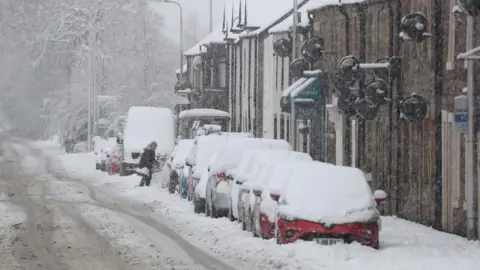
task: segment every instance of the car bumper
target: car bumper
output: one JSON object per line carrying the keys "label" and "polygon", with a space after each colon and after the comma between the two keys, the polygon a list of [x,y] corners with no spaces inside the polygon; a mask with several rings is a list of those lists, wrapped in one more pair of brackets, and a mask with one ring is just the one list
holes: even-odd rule
{"label": "car bumper", "polygon": [[378,223],[367,224],[359,223],[349,223],[334,225],[328,227],[322,224],[303,220],[296,220],[292,221],[281,218],[277,222],[277,232],[279,233],[278,238],[280,243],[290,243],[300,239],[308,241],[314,240],[320,238],[341,238],[346,243],[358,242],[362,244],[374,247],[378,244],[379,230]]}

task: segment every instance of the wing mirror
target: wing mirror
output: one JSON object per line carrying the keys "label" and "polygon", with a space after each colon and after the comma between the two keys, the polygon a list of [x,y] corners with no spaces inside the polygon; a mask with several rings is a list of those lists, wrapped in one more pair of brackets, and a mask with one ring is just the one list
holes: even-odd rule
{"label": "wing mirror", "polygon": [[255,188],[251,191],[253,191],[253,193],[256,197],[260,197],[262,193],[262,189],[260,188]]}
{"label": "wing mirror", "polygon": [[238,185],[242,185],[244,183],[242,181],[236,180],[236,184]]}
{"label": "wing mirror", "polygon": [[175,163],[175,168],[178,169],[182,169],[183,167],[183,165],[179,163],[177,163],[176,165]]}
{"label": "wing mirror", "polygon": [[280,198],[280,194],[271,193],[270,195],[271,199],[277,202],[278,202]]}
{"label": "wing mirror", "polygon": [[193,157],[189,156],[188,156],[185,161],[185,165],[189,167],[193,167],[195,165],[193,159]]}
{"label": "wing mirror", "polygon": [[385,202],[387,198],[388,197],[386,192],[382,190],[376,190],[373,195],[376,202],[378,206],[379,205]]}

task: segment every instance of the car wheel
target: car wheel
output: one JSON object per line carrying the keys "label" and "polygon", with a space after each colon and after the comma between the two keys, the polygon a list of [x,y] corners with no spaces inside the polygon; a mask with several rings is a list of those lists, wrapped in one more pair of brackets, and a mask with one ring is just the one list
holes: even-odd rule
{"label": "car wheel", "polygon": [[194,212],[198,214],[202,213],[203,212],[201,207],[199,203],[196,201],[194,204]]}
{"label": "car wheel", "polygon": [[120,176],[124,176],[128,175],[126,173],[126,166],[124,162],[121,162],[120,165]]}
{"label": "car wheel", "polygon": [[379,250],[380,249],[379,240],[378,239],[373,243],[372,244],[372,248]]}
{"label": "car wheel", "polygon": [[212,199],[210,199],[211,213],[211,217],[214,218],[218,218],[219,216],[217,209],[215,207]]}
{"label": "car wheel", "polygon": [[207,217],[210,217],[211,216],[210,205],[208,198],[207,197],[205,204],[205,213]]}
{"label": "car wheel", "polygon": [[255,223],[255,219],[253,218],[251,218],[251,229],[253,237],[259,237],[259,235],[257,233]]}
{"label": "car wheel", "polygon": [[244,231],[248,230],[247,229],[246,227],[247,227],[245,220],[245,216],[244,215],[241,221],[242,227],[243,232]]}
{"label": "car wheel", "polygon": [[233,211],[231,205],[230,205],[228,213],[228,217],[231,222],[234,222],[235,221],[235,217],[233,215]]}

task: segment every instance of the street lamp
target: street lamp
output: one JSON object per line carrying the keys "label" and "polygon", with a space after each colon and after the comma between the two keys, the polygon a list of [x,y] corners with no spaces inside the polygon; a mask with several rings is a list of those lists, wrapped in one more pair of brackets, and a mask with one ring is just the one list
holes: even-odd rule
{"label": "street lamp", "polygon": [[180,76],[180,80],[184,79],[183,78],[183,35],[183,10],[179,2],[168,0],[157,0],[157,2],[168,3],[174,4],[178,6],[179,7],[180,15],[180,71],[181,69]]}

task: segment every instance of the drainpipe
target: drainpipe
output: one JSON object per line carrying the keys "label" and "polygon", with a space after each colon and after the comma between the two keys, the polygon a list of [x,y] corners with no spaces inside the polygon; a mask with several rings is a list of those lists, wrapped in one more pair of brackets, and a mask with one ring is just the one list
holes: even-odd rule
{"label": "drainpipe", "polygon": [[[473,240],[476,234],[475,229],[475,223],[477,218],[475,208],[474,172],[474,149],[475,145],[474,142],[475,138],[474,113],[475,109],[474,84],[474,73],[473,60],[467,60],[467,89],[468,111],[468,132],[465,138],[465,150],[466,152],[465,157],[466,179],[467,195],[466,193],[467,201],[467,235],[468,239]],[[473,48],[474,18],[468,14],[467,21],[467,29],[466,46],[467,52]]]}
{"label": "drainpipe", "polygon": [[[366,14],[365,10],[367,7],[366,3],[360,3],[357,8],[359,15],[360,34],[359,37],[359,60],[362,64],[366,62]],[[357,143],[356,167],[362,167],[361,161],[363,161],[363,157],[365,152],[365,120],[360,118],[357,121],[358,125],[357,136],[358,136]]]}
{"label": "drainpipe", "polygon": [[[394,75],[397,77],[392,77],[390,78],[391,84],[389,88],[393,90],[394,83],[395,81],[396,97],[403,97],[403,85],[401,80],[402,76],[401,61],[399,66]],[[402,16],[402,0],[397,0],[397,10],[395,20],[395,29],[400,29],[401,22]],[[401,132],[397,132],[396,142],[397,152],[397,161],[401,160],[402,150],[402,137],[400,133]],[[400,166],[396,166],[395,186],[399,187],[400,183],[400,177],[402,172]],[[394,53],[395,56],[399,56],[401,52],[401,42],[395,42]],[[396,200],[395,210],[397,214],[400,210],[400,200]],[[399,118],[401,114],[399,107],[397,105],[397,117]],[[400,198],[400,189],[397,189],[397,197]],[[390,71],[390,76],[392,75]]]}
{"label": "drainpipe", "polygon": [[442,191],[443,187],[442,184],[442,116],[441,116],[443,92],[443,43],[444,39],[443,28],[443,20],[442,20],[444,0],[434,0],[434,21],[433,25],[434,31],[433,40],[435,56],[434,59],[434,92],[435,126],[435,157],[436,163],[434,197],[434,228],[440,230],[442,227]]}
{"label": "drainpipe", "polygon": [[[351,128],[351,122],[350,122],[348,117],[342,114],[341,117],[342,117],[341,122],[342,128],[341,126],[343,142],[342,143],[343,148],[342,151],[343,151],[342,155],[344,159],[343,161],[343,165],[349,166],[351,159],[351,147],[349,147],[350,142],[346,141],[348,137],[346,130],[350,130]],[[345,18],[345,42],[346,54],[349,55],[350,53],[350,19],[348,14],[346,11],[344,6],[338,6],[339,11]],[[350,154],[347,153],[347,149],[349,149]]]}

